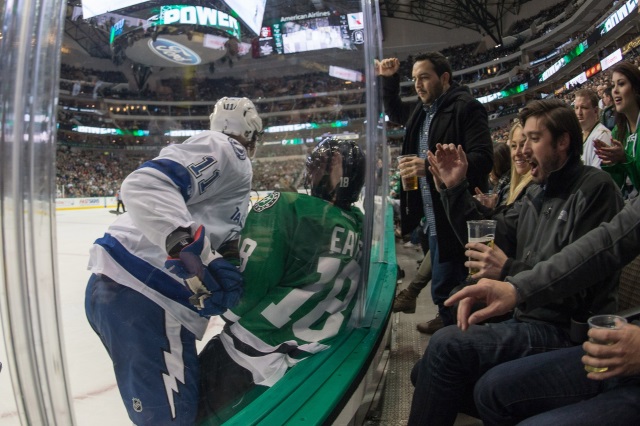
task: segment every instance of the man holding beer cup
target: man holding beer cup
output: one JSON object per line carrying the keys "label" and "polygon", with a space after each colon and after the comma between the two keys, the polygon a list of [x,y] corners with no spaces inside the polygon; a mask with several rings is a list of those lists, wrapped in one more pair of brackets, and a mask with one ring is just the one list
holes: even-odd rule
{"label": "man holding beer cup", "polygon": [[[467,220],[496,219],[495,243],[493,247],[478,243],[468,243],[466,254],[473,259],[466,264],[481,271],[473,277],[501,279],[527,269],[548,258],[604,221],[610,220],[623,206],[622,197],[613,180],[601,170],[583,165],[580,158],[582,151],[582,131],[573,110],[561,100],[530,101],[519,113],[525,139],[524,155],[531,166],[533,183],[521,200],[490,218],[491,210],[487,209],[468,192],[469,184],[465,178],[467,161],[463,148],[450,145],[439,145],[436,153],[429,155],[430,169],[436,178],[444,207],[460,241],[467,242]],[[412,375],[415,388],[409,425],[425,424],[434,425],[453,424],[459,411],[472,406],[474,383],[491,367],[532,354],[568,347],[579,343],[571,341],[569,332],[572,318],[585,319],[594,313],[606,313],[615,309],[618,271],[610,271],[589,291],[551,299],[531,309],[515,309],[512,319],[499,323],[467,326],[463,323],[444,328],[433,335],[423,357],[415,366]]]}
{"label": "man holding beer cup", "polygon": [[[515,424],[527,419],[525,424],[636,425],[640,415],[640,323],[627,324],[610,315],[615,321],[607,328],[590,330],[584,344],[527,357],[500,364],[485,373],[475,386],[474,397],[479,416],[486,425]],[[548,300],[587,291],[613,270],[619,270],[640,254],[640,198],[636,198],[608,223],[604,223],[547,260],[536,264],[532,269],[507,278],[508,282],[483,279],[476,285],[467,287],[454,295],[447,303],[460,303],[458,322],[465,328],[491,317],[499,316],[515,307],[534,307]],[[479,301],[487,302],[487,307],[470,315],[467,308]],[[595,319],[604,315],[590,317]]]}
{"label": "man holding beer cup", "polygon": [[466,275],[464,249],[457,241],[444,212],[442,204],[433,187],[433,180],[427,168],[426,159],[427,152],[434,151],[438,143],[449,143],[462,146],[468,155],[468,166],[467,176],[472,188],[478,187],[485,192],[488,188],[488,177],[493,165],[493,150],[486,108],[472,96],[468,88],[452,81],[452,68],[445,56],[438,52],[426,52],[415,55],[412,71],[412,79],[419,99],[414,102],[403,102],[400,96],[400,61],[396,58],[388,58],[376,63],[378,74],[382,77],[383,99],[386,112],[394,123],[405,124],[406,130],[398,167],[404,183],[400,197],[402,235],[408,234],[418,226],[422,217],[426,218],[424,237],[428,238],[433,274],[431,291],[434,304],[438,306],[439,314],[434,320],[417,325],[419,331],[431,334],[443,326],[455,323],[453,315],[443,304],[452,289],[462,281]]}

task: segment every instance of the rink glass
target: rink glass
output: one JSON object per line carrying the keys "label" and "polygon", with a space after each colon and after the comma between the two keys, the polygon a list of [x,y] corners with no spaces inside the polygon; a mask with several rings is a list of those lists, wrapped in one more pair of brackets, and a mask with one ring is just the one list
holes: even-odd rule
{"label": "rink glass", "polygon": [[[497,221],[495,220],[473,220],[467,221],[468,231],[468,242],[479,242],[489,246],[489,247],[493,247],[495,236],[495,232]],[[473,268],[469,268],[469,275],[477,274],[480,270]],[[470,262],[473,259],[469,258]]]}
{"label": "rink glass", "polygon": [[[262,117],[265,133],[253,165],[253,175],[263,185],[250,194],[254,204],[264,194],[299,182],[307,152],[329,133],[355,140],[370,154],[369,170],[375,165],[375,152],[387,163],[391,156],[379,118],[385,116],[376,89],[372,58],[383,58],[376,2],[331,1],[331,5],[314,6],[311,2],[234,1],[235,9],[226,2],[190,3],[218,11],[205,16],[220,18],[205,25],[178,22],[156,26],[159,8],[172,2],[140,2],[90,18],[88,4],[107,6],[113,2],[86,1],[70,3],[57,1],[35,2],[28,0],[18,7],[3,1],[2,41],[4,86],[0,89],[3,105],[2,167],[3,277],[0,298],[4,347],[0,349],[3,370],[0,376],[3,415],[0,424],[16,422],[23,424],[131,424],[118,394],[108,354],[82,314],[81,320],[71,313],[83,312],[87,258],[58,264],[64,253],[57,253],[61,212],[56,212],[56,198],[80,199],[84,206],[104,210],[111,224],[111,197],[101,193],[76,195],[89,181],[102,192],[101,172],[92,173],[95,165],[105,166],[107,185],[119,185],[124,177],[112,175],[115,170],[126,174],[158,154],[163,147],[185,141],[190,134],[208,129],[213,105],[221,96],[247,96],[253,100]],[[360,242],[364,286],[370,263],[376,278],[379,264],[386,264],[386,198],[375,200],[387,188],[367,174],[368,183],[359,203],[367,215],[367,232]],[[169,55],[159,56],[148,44],[164,40],[181,43],[200,58],[160,44]],[[218,28],[222,22],[240,24],[239,50],[222,44],[236,28]],[[254,18],[264,5],[263,26],[275,29],[266,38],[260,25],[253,31],[241,18]],[[80,245],[87,254],[91,243],[104,234],[108,224],[96,232],[73,232],[89,240]],[[361,318],[378,298],[359,290]],[[87,163],[89,177],[73,185],[58,182],[57,176],[83,175]],[[299,37],[280,37],[276,46],[275,27],[299,29]],[[280,173],[278,166],[287,166],[298,159],[293,173]],[[81,277],[83,281],[72,287],[67,278]],[[309,27],[317,38],[301,39]],[[340,44],[326,48],[322,41]],[[361,320],[368,326],[374,320],[367,318]],[[249,11],[248,4],[261,6]],[[305,191],[302,185],[291,189]]]}
{"label": "rink glass", "polygon": [[[627,321],[625,318],[617,315],[597,315],[589,318],[588,321],[589,328],[608,329],[619,330]],[[607,371],[609,367],[596,367],[585,365],[585,371],[599,373]],[[599,341],[590,337],[589,340],[592,343],[604,345],[609,345],[614,344],[611,342]]]}

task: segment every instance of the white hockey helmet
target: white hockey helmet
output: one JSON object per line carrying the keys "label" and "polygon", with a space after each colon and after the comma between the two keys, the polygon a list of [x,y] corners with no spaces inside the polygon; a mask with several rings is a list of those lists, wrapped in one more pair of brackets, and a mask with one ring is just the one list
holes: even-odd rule
{"label": "white hockey helmet", "polygon": [[258,137],[262,134],[262,122],[252,101],[245,97],[223,97],[216,102],[213,113],[210,116],[210,130],[218,131],[233,136],[240,136],[246,140],[241,142],[248,144],[244,146],[250,150],[254,148]]}

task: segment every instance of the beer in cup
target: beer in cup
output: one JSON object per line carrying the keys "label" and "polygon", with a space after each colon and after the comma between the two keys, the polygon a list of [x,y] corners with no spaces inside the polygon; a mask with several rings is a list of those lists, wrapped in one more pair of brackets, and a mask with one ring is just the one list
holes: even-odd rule
{"label": "beer in cup", "polygon": [[[489,246],[489,247],[493,247],[494,240],[497,221],[495,220],[473,220],[467,221],[468,229],[468,242],[479,242]],[[480,271],[474,268],[469,268],[469,275],[474,275]]]}
{"label": "beer in cup", "polygon": [[[418,178],[417,174],[412,176],[401,176],[402,186],[404,191],[408,191],[417,190],[419,186],[418,185]],[[417,154],[408,154],[406,155],[402,155],[398,157],[398,164],[399,170],[402,170],[402,165],[403,159],[408,158],[417,157]]]}
{"label": "beer in cup", "polygon": [[[589,328],[604,328],[608,329],[619,330],[627,321],[625,318],[617,315],[612,315],[607,314],[603,315],[598,315],[590,317],[588,321]],[[598,373],[607,371],[609,367],[596,367],[585,365],[585,371]],[[611,345],[613,342],[599,341],[589,337],[589,341],[596,344]]]}

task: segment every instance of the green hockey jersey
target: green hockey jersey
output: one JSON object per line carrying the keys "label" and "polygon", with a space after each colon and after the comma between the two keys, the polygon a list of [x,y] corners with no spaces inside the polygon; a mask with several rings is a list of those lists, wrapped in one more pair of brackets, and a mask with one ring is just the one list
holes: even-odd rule
{"label": "green hockey jersey", "polygon": [[337,334],[347,326],[357,298],[355,296],[360,277],[359,263],[363,215],[357,207],[345,211],[321,199],[303,194],[274,192],[255,204],[248,216],[241,236],[240,247],[241,269],[245,280],[245,289],[240,303],[222,316],[227,323],[221,335],[221,339],[230,356],[239,364],[252,372],[256,385],[271,386],[284,375],[287,369],[306,357],[328,348]]}

